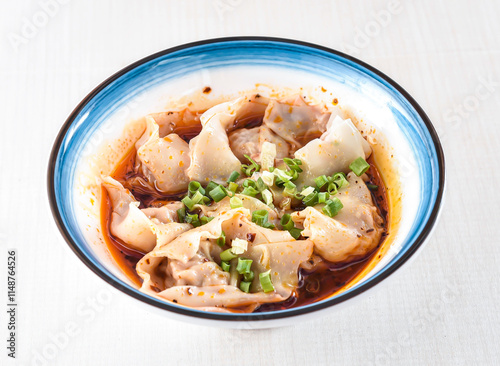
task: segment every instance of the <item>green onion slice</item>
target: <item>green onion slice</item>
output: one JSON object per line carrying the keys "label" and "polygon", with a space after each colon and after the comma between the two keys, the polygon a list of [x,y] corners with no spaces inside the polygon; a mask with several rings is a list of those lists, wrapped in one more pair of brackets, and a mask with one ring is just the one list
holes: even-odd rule
{"label": "green onion slice", "polygon": [[256,197],[259,192],[256,188],[249,186],[247,187],[245,187],[241,193],[241,194],[253,197]]}
{"label": "green onion slice", "polygon": [[231,267],[229,263],[225,261],[223,261],[221,262],[221,266],[223,270],[223,271],[228,272],[230,272],[230,267]]}
{"label": "green onion slice", "polygon": [[232,249],[228,249],[224,251],[220,254],[220,257],[222,261],[228,262],[237,257],[237,255],[233,254],[231,250]]}
{"label": "green onion slice", "polygon": [[364,174],[370,167],[370,166],[366,161],[366,160],[361,157],[359,157],[351,163],[349,167],[358,177]]}
{"label": "green onion slice", "polygon": [[187,196],[181,200],[184,204],[189,210],[192,210],[195,204],[191,198]]}
{"label": "green onion slice", "polygon": [[338,189],[344,188],[349,186],[349,182],[347,181],[346,176],[344,173],[341,172],[336,174],[332,177],[333,182],[337,185]]}
{"label": "green onion slice", "polygon": [[303,199],[303,203],[307,206],[313,206],[317,204],[318,202],[318,192],[314,192],[310,194]]}
{"label": "green onion slice", "polygon": [[240,173],[236,171],[233,171],[230,175],[227,181],[227,183],[235,182],[240,176]]}
{"label": "green onion slice", "polygon": [[240,274],[247,274],[251,272],[251,267],[253,260],[239,257],[236,269]]}
{"label": "green onion slice", "polygon": [[184,206],[176,211],[178,219],[178,220],[180,223],[184,223],[185,222],[186,210]]}
{"label": "green onion slice", "polygon": [[263,272],[259,274],[259,280],[262,288],[264,292],[271,292],[275,290],[271,280],[270,273],[272,271],[268,270],[267,272]]}
{"label": "green onion slice", "polygon": [[242,164],[242,170],[247,176],[251,176],[254,172],[258,172],[260,169],[260,165],[258,164],[252,159],[247,155],[244,155],[244,157],[248,159],[250,162],[250,164],[249,165],[245,164]]}
{"label": "green onion slice", "polygon": [[214,219],[214,217],[202,216],[200,219],[201,225],[205,225],[206,224]]}
{"label": "green onion slice", "polygon": [[268,188],[261,177],[260,176],[257,180],[256,184],[256,188],[257,188],[259,192],[261,192]]}
{"label": "green onion slice", "polygon": [[321,192],[319,193],[318,194],[318,203],[326,203],[327,199],[329,196],[328,192]]}
{"label": "green onion slice", "polygon": [[235,196],[230,198],[230,205],[231,209],[240,208],[238,207],[243,207],[243,201],[238,197]]}
{"label": "green onion slice", "polygon": [[221,247],[223,247],[226,243],[226,237],[224,231],[222,231],[220,236],[217,240],[217,244]]}
{"label": "green onion slice", "polygon": [[291,228],[293,229],[288,230],[292,237],[297,240],[301,235],[302,231],[303,230],[293,227],[295,228]]}
{"label": "green onion slice", "polygon": [[224,197],[228,196],[227,195],[226,191],[223,186],[219,185],[218,186],[210,191],[209,194],[213,199],[216,203],[217,202],[221,201]]}
{"label": "green onion slice", "polygon": [[269,222],[268,223],[268,218],[269,212],[266,210],[257,210],[253,212],[252,213],[252,222],[253,222],[262,227],[271,229],[275,227],[274,225]]}
{"label": "green onion slice", "polygon": [[267,189],[266,189],[262,191],[262,197],[265,204],[271,207],[274,207],[273,202],[273,196],[271,192]]}
{"label": "green onion slice", "polygon": [[228,188],[231,192],[236,193],[237,190],[239,186],[238,184],[234,182],[230,182],[228,186]]}
{"label": "green onion slice", "polygon": [[245,281],[241,281],[239,286],[240,290],[246,293],[249,293],[251,284],[251,282]]}
{"label": "green onion slice", "polygon": [[255,277],[254,271],[250,271],[249,273],[244,273],[244,281],[251,282],[252,282]]}
{"label": "green onion slice", "polygon": [[290,214],[284,214],[281,219],[280,222],[280,223],[283,228],[284,229],[288,231],[294,228],[294,222],[293,222]]}
{"label": "green onion slice", "polygon": [[323,175],[316,178],[315,179],[316,186],[317,186],[319,190],[321,188],[329,182],[328,177],[327,179],[326,175]]}
{"label": "green onion slice", "polygon": [[340,211],[343,207],[343,205],[341,201],[336,197],[334,197],[326,202],[326,204],[323,208],[322,210],[327,216],[332,217],[336,216]]}
{"label": "green onion slice", "polygon": [[212,190],[219,186],[219,184],[213,181],[210,181],[207,186],[206,188],[206,192],[208,192],[208,193]]}
{"label": "green onion slice", "polygon": [[196,191],[192,197],[191,198],[192,202],[195,204],[197,204],[203,201],[204,196],[203,195],[200,191]]}
{"label": "green onion slice", "polygon": [[195,181],[191,181],[188,186],[188,191],[190,195],[192,195],[199,191],[203,196],[205,194],[205,190],[199,182]]}
{"label": "green onion slice", "polygon": [[194,226],[194,227],[198,227],[201,226],[201,223],[197,214],[186,214],[185,218],[185,222],[190,224]]}
{"label": "green onion slice", "polygon": [[328,184],[327,191],[330,195],[334,195],[338,193],[338,189],[337,185],[333,182],[332,182]]}

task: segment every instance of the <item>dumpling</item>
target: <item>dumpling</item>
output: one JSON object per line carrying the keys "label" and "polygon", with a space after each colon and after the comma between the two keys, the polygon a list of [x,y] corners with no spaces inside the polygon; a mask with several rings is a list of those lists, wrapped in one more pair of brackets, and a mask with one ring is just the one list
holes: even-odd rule
{"label": "dumpling", "polygon": [[147,139],[141,138],[136,146],[141,145],[137,150],[137,157],[140,163],[140,167],[142,174],[162,192],[167,193],[176,193],[187,189],[189,181],[186,171],[190,164],[189,151],[189,147],[187,143],[176,134],[172,133],[162,138],[159,137],[159,127],[152,118],[148,118],[148,126],[144,135],[149,137]]}
{"label": "dumpling", "polygon": [[260,145],[259,141],[260,137],[260,127],[256,127],[251,129],[238,129],[229,134],[229,139],[230,147],[236,157],[241,161],[245,161],[247,160],[244,155],[247,155],[254,159],[260,152]]}
{"label": "dumpling", "polygon": [[[177,215],[176,210],[182,206],[182,202],[173,202],[157,208],[153,208],[139,209],[139,203],[128,190],[124,188],[122,184],[110,177],[103,177],[103,186],[106,190],[110,198],[113,210],[111,215],[110,226],[110,231],[112,235],[118,238],[122,241],[130,248],[138,250],[144,253],[151,251],[155,247],[157,240],[157,233],[165,232],[165,228],[161,229],[165,224],[170,226],[168,231],[170,236],[173,229],[177,226],[185,231],[193,227],[189,224],[177,224]],[[180,234],[179,229],[176,234]]]}
{"label": "dumpling", "polygon": [[113,210],[111,215],[110,230],[111,234],[123,241],[129,247],[143,252],[147,252],[153,249],[156,243],[156,236],[153,231],[152,224],[146,215],[138,208],[139,204],[131,194],[118,182],[110,177],[103,177],[103,185],[106,189],[112,205]]}
{"label": "dumpling", "polygon": [[[196,307],[243,307],[260,303],[282,301],[289,297],[298,284],[298,267],[311,256],[313,248],[312,240],[295,241],[288,232],[272,230],[260,227],[250,221],[250,210],[239,208],[220,213],[209,223],[176,236],[170,241],[160,241],[160,234],[156,248],[140,260],[137,266],[137,272],[144,279],[141,291],[184,305]],[[223,231],[228,242],[236,238],[247,239],[250,233],[247,251],[241,256],[254,260],[253,269],[257,275],[251,286],[253,291],[261,291],[258,274],[270,269],[275,292],[270,293],[256,292],[247,294],[239,289],[229,273],[223,271],[218,264],[221,248],[215,243]],[[251,311],[254,307],[246,310]]]}
{"label": "dumpling", "polygon": [[178,221],[177,210],[181,209],[185,205],[180,201],[171,201],[160,207],[151,207],[140,210],[150,219],[156,219],[163,223],[176,222]]}
{"label": "dumpling", "polygon": [[294,156],[302,161],[302,167],[303,171],[300,175],[297,183],[304,185],[313,185],[315,178],[321,175],[332,175],[339,172],[347,173],[349,170],[349,165],[359,157],[366,158],[371,154],[371,148],[369,144],[362,136],[358,130],[353,124],[350,119],[344,120],[338,116],[330,118],[326,132],[319,138],[312,140],[303,147],[295,152]]}
{"label": "dumpling", "polygon": [[241,165],[240,161],[231,150],[226,132],[226,128],[235,120],[237,111],[245,102],[245,98],[241,98],[233,102],[229,102],[220,104],[210,109],[203,114],[201,118],[203,127],[199,135],[190,141],[190,154],[191,164],[187,171],[189,179],[207,183],[211,180],[220,183],[225,182],[233,171],[240,171]]}
{"label": "dumpling", "polygon": [[[199,135],[190,141],[190,152],[191,164],[187,172],[189,179],[207,183],[212,180],[218,183],[226,182],[233,171],[240,171],[241,165],[241,161],[233,151],[230,146],[228,134],[234,130],[244,127],[250,128],[255,118],[262,115],[267,105],[267,98],[256,95],[249,98],[244,96],[233,101],[219,104],[209,109],[200,117],[202,125],[202,130]],[[237,153],[240,157],[244,154],[243,150]]]}
{"label": "dumpling", "polygon": [[382,225],[383,221],[373,203],[370,192],[361,178],[357,177],[353,172],[348,175],[349,186],[341,189],[337,195],[344,206],[338,215],[333,218],[328,217],[321,212],[321,207],[308,207],[303,210],[292,214],[293,221],[304,228],[302,235],[309,238],[314,244],[314,251],[325,259],[334,263],[347,262],[364,256],[371,252],[379,243],[383,230]]}
{"label": "dumpling", "polygon": [[276,147],[276,159],[282,159],[289,156],[289,145],[285,140],[274,133],[267,126],[261,126],[250,129],[238,129],[229,134],[230,147],[240,161],[248,161],[243,155],[247,155],[256,161],[260,161],[260,156],[264,142],[268,142],[274,144]]}
{"label": "dumpling", "polygon": [[179,135],[189,138],[193,137],[201,131],[200,113],[186,109],[178,111],[172,111],[156,113],[148,115],[159,125],[159,136],[164,137],[174,132]]}
{"label": "dumpling", "polygon": [[295,151],[309,141],[321,135],[325,130],[330,114],[322,106],[310,106],[300,96],[292,100],[281,101],[271,100],[266,110],[263,121],[263,125],[268,128],[280,137],[289,143],[292,151]]}
{"label": "dumpling", "polygon": [[[279,218],[276,211],[258,199],[250,196],[239,194],[234,195],[241,200],[243,207],[251,211],[252,212],[258,210],[265,210],[269,212],[268,218],[269,222],[275,225],[279,224]],[[205,216],[214,217],[231,209],[230,204],[230,197],[226,197],[218,202],[211,205],[212,206],[199,205],[195,206],[202,211]]]}

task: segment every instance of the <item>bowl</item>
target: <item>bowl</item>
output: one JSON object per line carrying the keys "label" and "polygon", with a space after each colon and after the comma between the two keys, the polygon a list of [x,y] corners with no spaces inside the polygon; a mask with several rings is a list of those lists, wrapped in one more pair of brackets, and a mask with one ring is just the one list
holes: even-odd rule
{"label": "bowl", "polygon": [[[66,120],[55,141],[48,166],[48,192],[51,209],[56,223],[67,244],[88,268],[120,292],[136,300],[139,305],[167,316],[196,323],[235,328],[265,328],[290,324],[337,309],[342,304],[347,304],[381,283],[413,258],[424,245],[437,221],[443,198],[445,183],[444,157],[436,131],[420,106],[402,87],[378,70],[346,54],[317,45],[291,40],[262,37],[236,37],[201,41],[172,48],[149,56],[121,70],[106,80],[86,96]],[[356,279],[328,298],[306,306],[279,311],[244,314],[205,312],[161,301],[139,291],[115,265],[100,236],[98,200],[96,177],[120,156],[119,149],[111,148],[110,142],[120,138],[123,144],[131,143],[123,133],[124,123],[155,111],[161,111],[176,100],[209,102],[221,98],[237,95],[243,91],[254,91],[275,96],[298,92],[309,98],[331,101],[339,111],[355,120],[360,129],[369,130],[379,169],[388,189],[390,210],[390,224],[389,235],[376,257]],[[211,90],[208,96],[201,95],[200,90]]]}

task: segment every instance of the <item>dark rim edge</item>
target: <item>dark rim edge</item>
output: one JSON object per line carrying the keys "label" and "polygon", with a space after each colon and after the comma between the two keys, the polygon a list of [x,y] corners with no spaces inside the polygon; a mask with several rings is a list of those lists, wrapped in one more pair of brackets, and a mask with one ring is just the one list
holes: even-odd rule
{"label": "dark rim edge", "polygon": [[[344,53],[322,46],[302,41],[273,37],[240,36],[209,39],[188,43],[157,52],[139,60],[127,66],[114,74],[101,83],[95,88],[80,102],[67,119],[56,137],[49,159],[47,181],[47,186],[50,208],[58,229],[71,249],[82,261],[89,268],[102,279],[124,293],[152,306],[179,314],[212,320],[237,321],[247,321],[270,320],[286,318],[318,311],[346,301],[370,289],[384,280],[405,264],[422,245],[429,235],[436,222],[441,207],[445,184],[445,161],[442,147],[435,129],[426,113],[408,92],[392,79],[380,71],[358,59]],[[174,307],[165,302],[155,301],[140,294],[132,291],[108,276],[88,259],[75,243],[62,221],[61,215],[58,209],[55,195],[54,178],[56,160],[63,140],[67,131],[83,107],[109,84],[126,73],[143,64],[162,56],[187,48],[214,43],[232,42],[230,41],[267,41],[300,45],[327,52],[342,57],[367,69],[386,81],[393,87],[408,101],[421,117],[431,136],[436,152],[439,168],[439,187],[435,203],[430,216],[421,233],[403,256],[389,268],[375,278],[349,293],[341,294],[337,297],[307,308],[300,308],[286,312],[258,313],[228,318],[226,315],[208,312],[193,311],[188,308],[182,308]]]}

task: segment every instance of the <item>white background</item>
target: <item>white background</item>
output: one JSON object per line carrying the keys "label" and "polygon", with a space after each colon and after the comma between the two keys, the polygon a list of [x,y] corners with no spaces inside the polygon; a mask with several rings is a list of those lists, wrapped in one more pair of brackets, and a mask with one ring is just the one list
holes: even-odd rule
{"label": "white background", "polygon": [[[43,10],[45,1],[3,0],[0,5],[0,159],[1,165],[0,214],[0,364],[31,365],[237,365],[401,365],[494,365],[500,357],[500,248],[499,139],[500,71],[500,1],[402,1],[394,8],[389,1],[251,1],[229,0],[193,1],[130,1],[66,0],[64,5]],[[402,85],[422,105],[441,134],[447,160],[447,199],[441,221],[427,247],[411,265],[365,298],[324,318],[286,328],[261,331],[237,331],[208,328],[171,321],[159,315],[147,313],[120,294],[112,292],[71,253],[56,230],[49,212],[45,181],[49,152],[57,132],[74,107],[96,85],[121,68],[156,51],[191,41],[230,35],[269,35],[309,41],[344,51],[382,70]],[[18,250],[18,358],[14,363],[6,357],[6,251],[10,247]]]}

